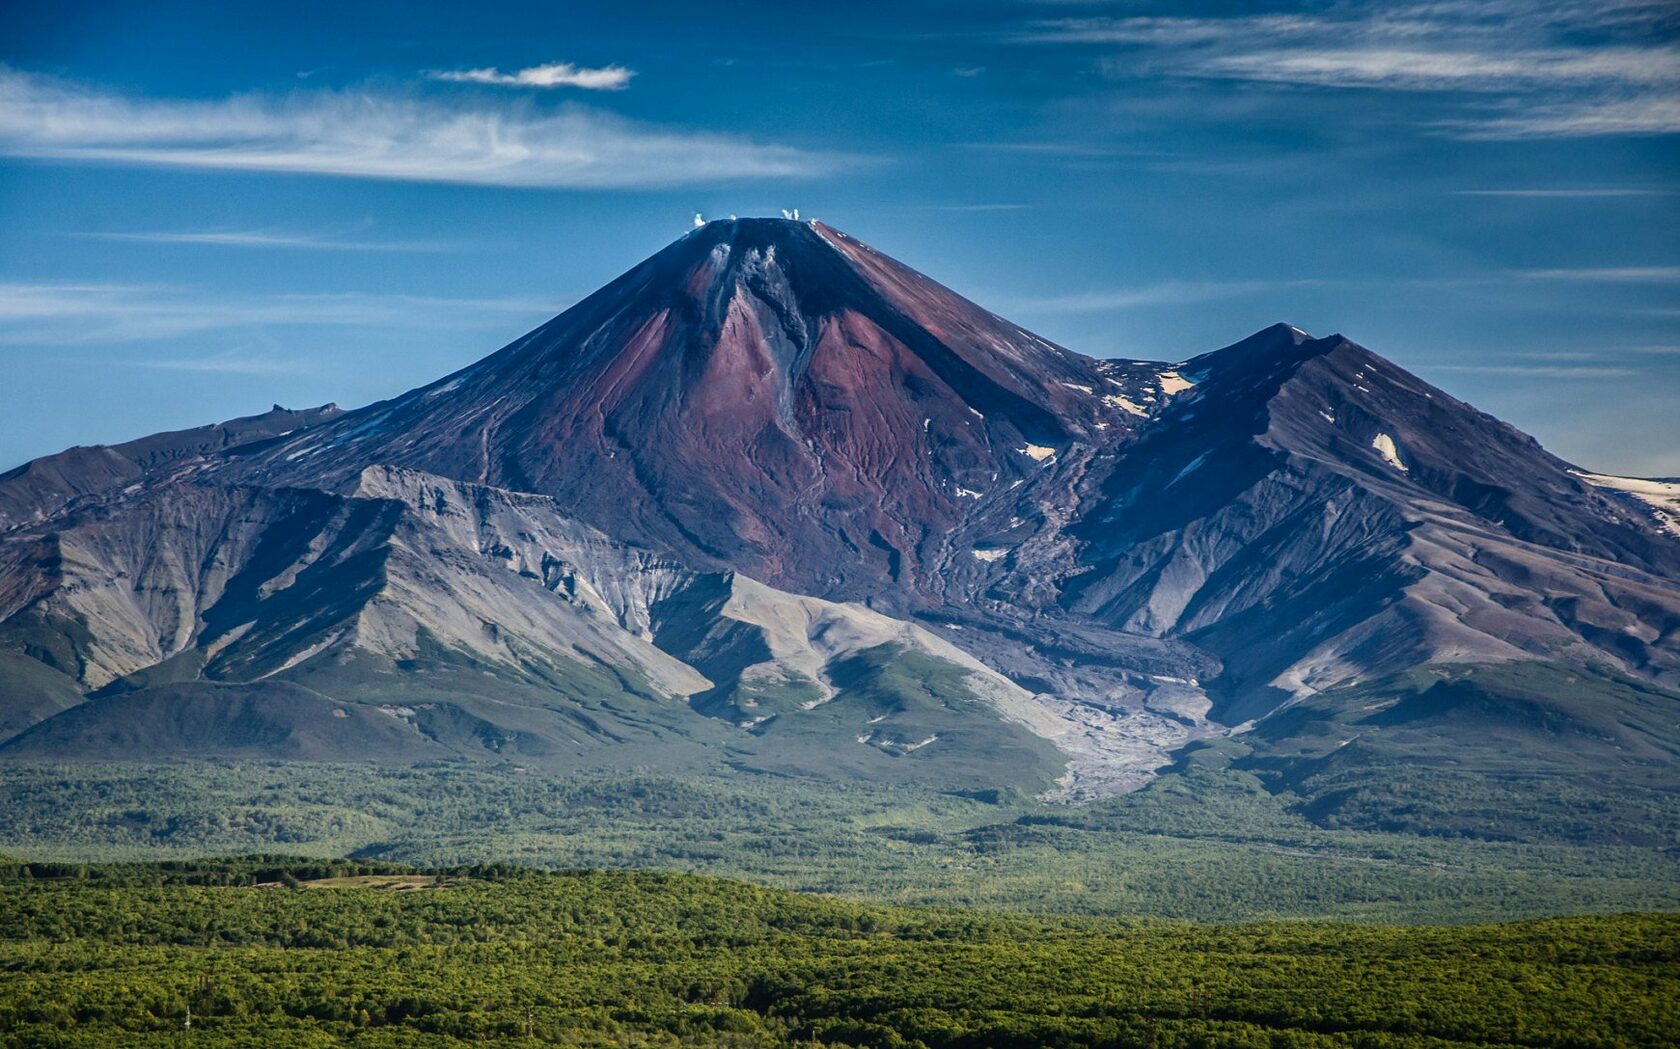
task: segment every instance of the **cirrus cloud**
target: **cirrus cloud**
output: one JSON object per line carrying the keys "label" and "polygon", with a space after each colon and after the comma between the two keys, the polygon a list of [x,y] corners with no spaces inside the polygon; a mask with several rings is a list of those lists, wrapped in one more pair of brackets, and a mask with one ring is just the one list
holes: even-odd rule
{"label": "cirrus cloud", "polygon": [[811,177],[851,165],[852,158],[717,133],[656,127],[574,104],[547,110],[528,103],[494,106],[455,103],[367,91],[310,91],[281,96],[249,95],[210,100],[166,100],[130,97],[0,67],[0,154],[44,159],[238,171],[300,173],[376,179],[559,189],[652,188],[758,179]]}
{"label": "cirrus cloud", "polygon": [[595,68],[579,67],[569,63],[551,63],[524,68],[507,74],[494,67],[447,71],[433,71],[428,74],[433,80],[503,86],[543,88],[573,87],[588,90],[623,90],[635,74],[631,69],[615,65]]}
{"label": "cirrus cloud", "polygon": [[1114,81],[1173,76],[1307,88],[1435,95],[1433,106],[1458,110],[1444,119],[1420,122],[1436,132],[1463,139],[1515,139],[1666,135],[1680,131],[1680,15],[1671,0],[1411,0],[1401,3],[1349,0],[1335,5],[1307,5],[1301,12],[1196,16],[1070,17],[1037,21],[1014,36],[1017,43],[1101,48],[1096,68]]}

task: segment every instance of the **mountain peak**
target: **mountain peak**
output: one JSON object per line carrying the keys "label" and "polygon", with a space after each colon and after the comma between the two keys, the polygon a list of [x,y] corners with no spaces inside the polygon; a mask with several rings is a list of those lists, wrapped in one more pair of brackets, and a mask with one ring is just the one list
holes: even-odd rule
{"label": "mountain peak", "polygon": [[1333,336],[1327,339],[1317,339],[1298,327],[1282,322],[1277,322],[1223,348],[1200,355],[1184,363],[1185,372],[1198,373],[1232,369],[1247,370],[1269,363],[1297,362],[1327,349],[1339,340],[1341,336]]}
{"label": "mountain peak", "polygon": [[[556,496],[583,520],[631,540],[682,554],[701,565],[733,566],[776,586],[861,599],[878,592],[882,576],[910,586],[940,555],[946,530],[970,514],[975,499],[1045,475],[1057,454],[1111,440],[1137,423],[1103,399],[1110,385],[1098,363],[1035,336],[844,233],[816,221],[739,217],[707,223],[689,232],[553,320],[471,367],[403,397],[355,412],[327,431],[267,450],[247,468],[319,477],[324,469],[346,481],[369,464],[393,464],[476,483]],[[837,548],[856,552],[848,563],[823,553]]]}

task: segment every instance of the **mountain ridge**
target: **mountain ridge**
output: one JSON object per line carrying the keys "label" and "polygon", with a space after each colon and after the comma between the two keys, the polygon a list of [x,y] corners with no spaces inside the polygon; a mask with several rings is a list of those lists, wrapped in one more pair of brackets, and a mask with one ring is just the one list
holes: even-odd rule
{"label": "mountain ridge", "polygon": [[[1136,788],[1190,743],[1226,737],[1312,696],[1430,665],[1537,663],[1680,688],[1680,544],[1643,496],[1597,483],[1526,436],[1337,334],[1320,340],[1284,323],[1180,363],[1086,358],[1033,335],[846,235],[818,223],[752,219],[705,224],[500,351],[433,383],[361,409],[284,412],[132,442],[98,454],[49,457],[0,476],[0,665],[14,694],[5,725],[51,720],[81,692],[314,680],[342,703],[364,690],[403,710],[405,688],[436,708],[454,687],[474,698],[429,738],[488,761],[484,739],[523,739],[561,761],[592,760],[543,717],[632,748],[675,734],[686,753],[762,751],[779,732],[830,734],[808,771],[885,768],[854,746],[954,776],[978,739],[1013,739],[1008,779],[1090,796]],[[1063,774],[1015,735],[1023,727],[1058,747]],[[602,720],[589,688],[627,704]]]}

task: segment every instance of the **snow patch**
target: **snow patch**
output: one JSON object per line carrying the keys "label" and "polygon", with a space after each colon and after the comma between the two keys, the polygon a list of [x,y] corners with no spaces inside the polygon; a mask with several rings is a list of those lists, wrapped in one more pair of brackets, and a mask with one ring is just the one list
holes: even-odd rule
{"label": "snow patch", "polygon": [[1062,386],[1082,392],[1086,394],[1091,394],[1094,392],[1091,386],[1067,382],[1060,382]]}
{"label": "snow patch", "polygon": [[1372,440],[1371,445],[1387,463],[1402,472],[1409,472],[1409,468],[1400,458],[1397,447],[1392,437],[1385,433],[1378,433]]}
{"label": "snow patch", "polygon": [[956,489],[956,494],[961,497],[969,497],[977,500],[982,498],[982,493],[978,491],[966,488],[959,485]]}
{"label": "snow patch", "polygon": [[971,552],[976,559],[989,563],[998,561],[1006,556],[1009,551],[1005,548],[975,548]]}
{"label": "snow patch", "polygon": [[1161,373],[1158,377],[1159,384],[1163,393],[1170,396],[1192,387],[1195,383],[1185,378],[1177,370],[1169,370]]}
{"label": "snow patch", "polygon": [[1038,462],[1042,462],[1055,456],[1056,452],[1054,448],[1030,443],[1017,450],[1021,453],[1028,456]]}
{"label": "snow patch", "polygon": [[1118,395],[1108,395],[1103,398],[1105,404],[1122,409],[1134,415],[1141,417],[1147,417],[1147,412],[1141,407],[1124,396]]}

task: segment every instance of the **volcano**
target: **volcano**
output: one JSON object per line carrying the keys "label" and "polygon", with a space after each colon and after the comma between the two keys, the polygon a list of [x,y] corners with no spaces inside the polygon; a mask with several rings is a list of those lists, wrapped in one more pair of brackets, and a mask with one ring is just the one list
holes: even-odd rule
{"label": "volcano", "polygon": [[1040,477],[1044,458],[1076,444],[1092,447],[1105,424],[1130,429],[1129,418],[1090,393],[1106,383],[1099,363],[1043,341],[866,246],[822,224],[751,218],[711,223],[688,235],[526,337],[455,375],[276,447],[250,461],[246,475],[316,484],[378,462],[563,499],[569,511],[614,534],[801,592],[868,600],[893,589],[926,590],[941,571],[942,536],[971,517],[978,496]]}
{"label": "volcano", "polygon": [[[540,762],[559,768],[651,759],[839,776],[1096,795],[1131,789],[1186,755],[1230,742],[1256,767],[1298,771],[1364,753],[1374,768],[1399,753],[1301,735],[1300,710],[1337,730],[1447,679],[1490,681],[1514,667],[1555,682],[1571,724],[1622,727],[1523,738],[1541,761],[1591,754],[1671,777],[1680,745],[1674,719],[1605,710],[1671,704],[1680,681],[1680,537],[1660,485],[1585,474],[1522,434],[1338,335],[1318,339],[1281,323],[1221,350],[1178,363],[1092,359],[1044,340],[820,222],[746,219],[706,223],[507,348],[434,383],[362,409],[288,412],[35,461],[0,478],[0,755],[142,757],[179,753],[187,724],[194,752]],[[1413,704],[1445,725],[1467,706]],[[1576,710],[1566,682],[1587,679],[1596,686]]]}

